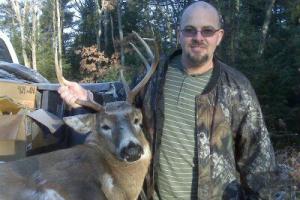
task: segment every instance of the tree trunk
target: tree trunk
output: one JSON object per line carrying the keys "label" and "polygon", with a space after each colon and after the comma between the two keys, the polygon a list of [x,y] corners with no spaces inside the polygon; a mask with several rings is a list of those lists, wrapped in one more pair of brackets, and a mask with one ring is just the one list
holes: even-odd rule
{"label": "tree trunk", "polygon": [[30,63],[26,52],[26,46],[25,31],[25,23],[24,19],[26,15],[26,11],[28,7],[28,3],[27,0],[24,0],[24,6],[25,4],[23,18],[22,18],[19,4],[18,0],[10,0],[10,2],[14,11],[15,15],[16,15],[16,19],[20,29],[21,39],[22,57],[23,55],[24,64],[25,66],[30,67]]}
{"label": "tree trunk", "polygon": [[37,20],[38,10],[37,5],[34,4],[32,10],[32,34],[31,43],[32,59],[32,68],[35,70],[37,70],[36,48],[37,48]]}
{"label": "tree trunk", "polygon": [[174,34],[175,33],[174,37],[173,35],[173,40],[176,40],[174,41],[171,40],[171,43],[172,45],[175,44],[175,48],[178,48],[180,46],[179,42],[179,38],[178,31],[180,23],[179,20],[179,14],[180,16],[178,9],[179,11],[178,6],[176,6],[174,1],[169,1],[171,2],[167,4],[170,5],[172,9],[171,9],[170,13],[172,16],[173,21],[173,25],[172,30],[173,29],[175,28],[175,32],[171,34]]}
{"label": "tree trunk", "polygon": [[56,10],[56,1],[58,0],[53,0],[52,3],[53,5],[52,16],[53,14],[52,18],[53,32],[52,38],[53,36],[53,42],[54,58],[55,68],[57,69],[59,68],[58,55],[58,47],[57,30],[57,23],[56,19],[57,21]]}
{"label": "tree trunk", "polygon": [[231,43],[231,63],[235,63],[238,56],[237,54],[239,46],[239,30],[240,26],[239,22],[240,18],[240,0],[236,0],[233,2],[234,4],[231,9],[235,12],[232,13],[232,22]]}
{"label": "tree trunk", "polygon": [[102,26],[102,14],[103,10],[102,8],[104,7],[101,8],[98,0],[95,0],[95,1],[97,8],[97,12],[98,22],[97,20],[98,24],[97,22],[98,26],[98,29],[96,39],[97,37],[97,50],[100,51],[101,49],[100,50],[101,46],[101,42]]}
{"label": "tree trunk", "polygon": [[116,49],[115,41],[114,34],[114,27],[112,15],[110,13],[110,19],[111,29],[111,33],[113,48],[114,48],[113,50],[115,53]]}
{"label": "tree trunk", "polygon": [[62,69],[62,26],[61,13],[60,4],[60,0],[56,0],[56,5],[57,27],[57,31],[58,47],[58,63],[61,69]]}
{"label": "tree trunk", "polygon": [[104,24],[103,22],[104,26],[104,45],[105,45],[104,49],[107,54],[108,46],[109,46],[108,41],[109,40],[108,37],[108,23],[109,19],[107,18],[109,18],[109,14],[108,9],[105,9],[104,12]]}
{"label": "tree trunk", "polygon": [[52,21],[53,19],[53,42],[54,56],[54,60],[56,69],[62,69],[62,45],[61,40],[62,42],[61,35],[61,28],[60,9],[60,4],[59,0],[54,0],[52,1],[53,5],[53,11],[52,9],[53,16]]}
{"label": "tree trunk", "polygon": [[124,50],[123,43],[123,32],[122,28],[121,13],[121,4],[120,0],[118,0],[117,4],[117,8],[118,22],[119,35],[120,39],[120,49],[121,65],[124,66],[125,64]]}
{"label": "tree trunk", "polygon": [[268,5],[267,6],[266,14],[264,22],[262,28],[262,33],[261,40],[258,52],[259,55],[262,55],[264,52],[266,42],[266,38],[268,33],[269,27],[269,25],[271,21],[272,14],[272,10],[276,1],[277,0],[270,0]]}
{"label": "tree trunk", "polygon": [[240,0],[236,0],[236,8],[235,6],[236,14],[236,45],[235,45],[237,50],[239,51],[239,47],[240,47],[239,43],[240,39],[240,33],[239,35],[240,31],[240,9],[241,5],[239,4],[241,4]]}
{"label": "tree trunk", "polygon": [[172,26],[173,22],[172,20],[174,19],[171,19],[169,14],[170,12],[169,6],[167,3],[166,7],[167,15],[166,14],[167,21],[167,25],[166,23],[168,33],[167,34],[171,44],[173,44],[173,30],[174,30]]}
{"label": "tree trunk", "polygon": [[[154,13],[155,12],[157,18],[159,19],[163,19],[161,10],[160,6],[159,1],[156,1],[154,7],[155,5],[154,11],[155,9]],[[162,34],[162,31],[158,29],[159,31],[157,33],[157,38],[159,38],[159,39],[164,42],[162,42],[160,43],[165,43],[165,37],[161,36],[166,34]]]}
{"label": "tree trunk", "polygon": [[53,9],[52,14],[53,12],[53,19],[52,17],[53,23],[53,40],[54,56],[54,60],[56,68],[61,69],[62,69],[62,32],[60,6],[60,0],[54,0],[52,1],[53,5]]}

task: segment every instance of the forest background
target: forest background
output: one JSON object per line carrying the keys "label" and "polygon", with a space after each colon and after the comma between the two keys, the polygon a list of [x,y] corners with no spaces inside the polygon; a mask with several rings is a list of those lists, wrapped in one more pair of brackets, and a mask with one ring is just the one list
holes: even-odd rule
{"label": "forest background", "polygon": [[[141,70],[142,63],[137,57],[128,43],[133,40],[132,31],[137,31],[142,37],[154,38],[159,42],[161,54],[167,55],[178,47],[176,31],[181,11],[194,1],[188,0],[179,1],[175,0],[113,0],[109,1],[103,0],[1,0],[0,5],[0,30],[8,35],[17,51],[18,57],[21,63],[36,70],[52,82],[57,82],[54,67],[57,56],[57,38],[61,33],[61,46],[57,57],[62,64],[66,79],[83,82],[101,82],[118,80],[118,72],[121,65],[125,68],[129,79]],[[275,149],[292,148],[294,153],[299,155],[300,143],[300,6],[300,0],[258,0],[254,1],[242,0],[210,0],[220,11],[224,21],[225,37],[216,55],[226,63],[242,71],[250,80],[254,87],[260,102],[266,123]]]}

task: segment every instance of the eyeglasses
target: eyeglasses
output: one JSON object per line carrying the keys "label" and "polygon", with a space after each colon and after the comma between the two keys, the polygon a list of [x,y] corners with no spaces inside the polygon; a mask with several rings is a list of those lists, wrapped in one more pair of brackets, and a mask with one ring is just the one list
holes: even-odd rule
{"label": "eyeglasses", "polygon": [[203,37],[209,37],[213,36],[216,32],[220,30],[221,29],[216,29],[212,27],[205,27],[200,30],[198,30],[194,27],[190,26],[192,27],[187,27],[183,29],[179,30],[183,33],[183,36],[188,37],[195,37],[199,31]]}

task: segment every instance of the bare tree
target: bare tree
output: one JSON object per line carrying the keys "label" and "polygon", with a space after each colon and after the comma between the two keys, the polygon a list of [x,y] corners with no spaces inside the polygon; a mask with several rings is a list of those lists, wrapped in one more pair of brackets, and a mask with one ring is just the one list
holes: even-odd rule
{"label": "bare tree", "polygon": [[52,20],[53,18],[53,39],[54,51],[54,55],[55,67],[63,68],[62,67],[62,34],[61,23],[60,4],[60,0],[54,0],[52,1],[53,5],[53,12],[52,10],[53,15]]}
{"label": "bare tree", "polygon": [[28,14],[29,6],[28,1],[26,0],[24,0],[24,7],[22,10],[21,8],[18,0],[9,0],[10,3],[14,12],[17,24],[18,24],[20,30],[21,42],[22,54],[25,66],[30,67],[30,63],[26,52],[26,46],[25,29],[25,20]]}
{"label": "bare tree", "polygon": [[114,35],[114,27],[112,15],[110,13],[110,17],[111,31],[111,37],[114,50],[115,51],[116,51],[116,47]]}
{"label": "bare tree", "polygon": [[32,66],[33,69],[36,70],[37,70],[37,56],[36,54],[37,50],[37,46],[38,28],[38,6],[37,2],[33,1],[32,4],[31,8],[32,24],[31,42]]}
{"label": "bare tree", "polygon": [[105,53],[107,51],[108,47],[108,38],[109,40],[108,35],[108,29],[109,17],[109,13],[108,9],[105,9],[104,12],[104,17],[103,21],[104,29],[104,44],[105,48],[104,46]]}
{"label": "bare tree", "polygon": [[57,22],[57,30],[58,38],[57,36],[58,42],[58,60],[59,66],[62,66],[62,27],[63,27],[61,23],[62,23],[61,16],[60,10],[61,12],[60,5],[60,0],[56,0],[56,6]]}
{"label": "bare tree", "polygon": [[124,66],[125,64],[124,48],[123,43],[123,31],[122,27],[121,12],[121,1],[119,0],[117,2],[117,6],[118,22],[119,35],[120,39],[120,46],[121,50],[120,48],[121,65]]}
{"label": "bare tree", "polygon": [[95,0],[95,3],[97,7],[97,14],[98,20],[97,18],[98,24],[97,38],[96,36],[97,40],[97,47],[98,51],[100,51],[101,43],[100,41],[102,32],[102,15],[103,11],[102,6],[100,6],[99,0]]}
{"label": "bare tree", "polygon": [[262,32],[261,41],[258,52],[259,55],[262,55],[264,51],[265,47],[266,39],[268,33],[269,27],[269,25],[271,21],[272,14],[272,10],[276,1],[277,0],[269,0],[266,11],[266,14],[262,28]]}
{"label": "bare tree", "polygon": [[238,55],[239,40],[240,36],[239,37],[240,21],[240,10],[241,4],[240,0],[236,0],[232,2],[231,1],[230,10],[235,10],[232,13],[230,21],[231,21],[231,25],[229,25],[233,27],[231,27],[230,42],[230,51],[231,53],[230,58],[232,63],[235,63]]}
{"label": "bare tree", "polygon": [[115,8],[116,6],[116,1],[114,0],[101,0],[101,4],[99,1],[100,0],[95,0],[95,2],[97,9],[97,13],[98,21],[97,26],[98,24],[97,39],[97,47],[98,51],[102,50],[100,48],[101,44],[100,44],[102,33],[102,23],[104,27],[104,38],[105,50],[107,49],[108,43],[108,30],[109,16],[110,18],[109,12]]}

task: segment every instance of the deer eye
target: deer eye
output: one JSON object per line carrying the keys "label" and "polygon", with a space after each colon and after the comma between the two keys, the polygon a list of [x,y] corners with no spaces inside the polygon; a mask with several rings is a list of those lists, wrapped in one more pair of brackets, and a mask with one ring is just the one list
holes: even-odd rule
{"label": "deer eye", "polygon": [[100,127],[102,128],[100,129],[106,130],[110,130],[111,129],[108,125],[104,125]]}

